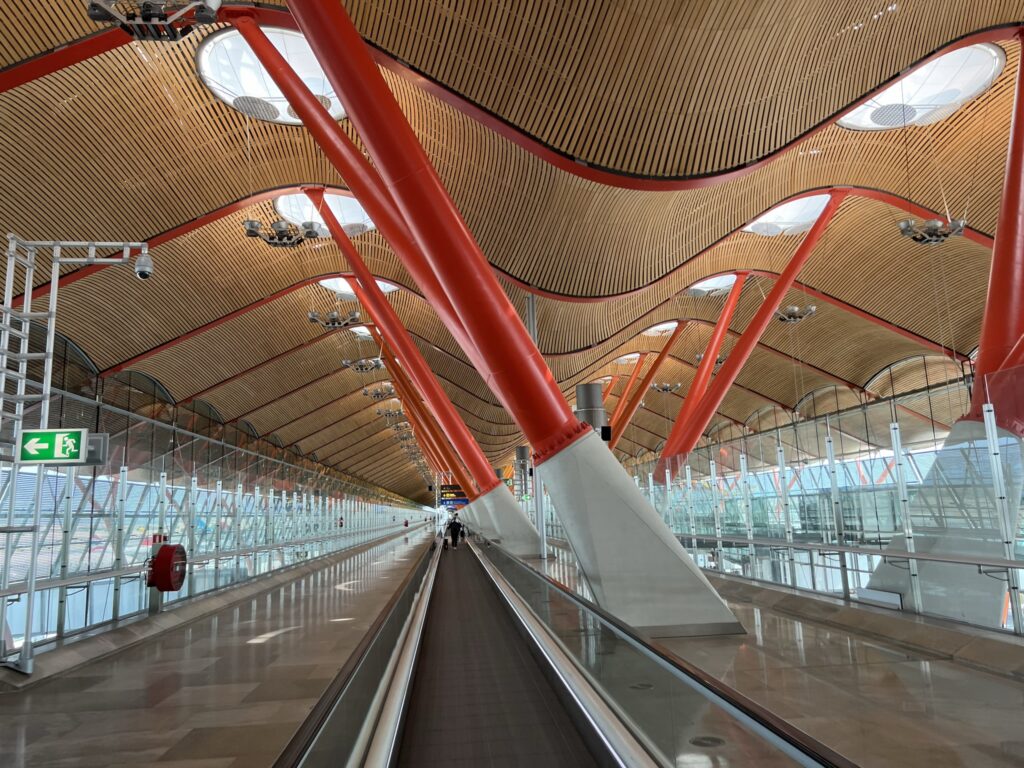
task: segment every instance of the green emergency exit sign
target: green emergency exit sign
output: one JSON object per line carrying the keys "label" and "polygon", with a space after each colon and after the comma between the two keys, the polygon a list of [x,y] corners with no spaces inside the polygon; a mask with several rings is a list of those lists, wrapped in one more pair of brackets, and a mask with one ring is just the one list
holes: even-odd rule
{"label": "green emergency exit sign", "polygon": [[85,463],[87,454],[88,437],[89,433],[87,429],[56,429],[52,430],[23,430],[19,438],[18,453],[20,462],[28,464],[76,464]]}

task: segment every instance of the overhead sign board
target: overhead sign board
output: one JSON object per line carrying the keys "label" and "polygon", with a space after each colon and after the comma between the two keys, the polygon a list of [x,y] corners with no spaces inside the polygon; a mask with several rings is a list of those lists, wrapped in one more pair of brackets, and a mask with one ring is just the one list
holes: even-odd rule
{"label": "overhead sign board", "polygon": [[19,436],[18,451],[19,461],[24,464],[82,464],[86,462],[89,433],[88,429],[49,429],[45,430],[23,430]]}

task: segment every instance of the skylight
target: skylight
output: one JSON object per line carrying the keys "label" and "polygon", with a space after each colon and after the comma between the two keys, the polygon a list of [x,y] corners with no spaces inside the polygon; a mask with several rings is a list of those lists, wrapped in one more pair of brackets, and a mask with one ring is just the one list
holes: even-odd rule
{"label": "skylight", "polygon": [[[359,202],[353,197],[341,194],[327,193],[324,198],[330,210],[350,237],[355,237],[368,231],[374,229],[374,225]],[[278,216],[299,227],[306,222],[316,223],[322,230],[326,231],[323,217],[311,200],[305,194],[297,193],[278,197],[274,203]]]}
{"label": "skylight", "polygon": [[[201,79],[217,98],[244,114],[259,120],[290,125],[300,125],[301,121],[290,107],[285,97],[237,30],[228,29],[209,37],[198,50],[197,67]],[[264,27],[262,31],[335,120],[345,118],[344,109],[303,36],[297,32],[280,28]]]}
{"label": "skylight", "polygon": [[348,329],[355,335],[361,337],[370,337],[371,333],[369,329],[365,326],[353,326]]}
{"label": "skylight", "polygon": [[829,194],[823,194],[799,198],[779,205],[763,214],[743,229],[743,231],[765,236],[790,235],[800,234],[810,229],[823,211],[830,198]]}
{"label": "skylight", "polygon": [[639,353],[635,352],[624,355],[616,359],[614,363],[621,364],[634,363],[639,357]]}
{"label": "skylight", "polygon": [[[339,277],[325,279],[318,282],[320,285],[329,291],[336,294],[343,299],[350,300],[355,300],[355,293],[348,279]],[[399,290],[398,286],[382,280],[377,279],[376,282],[381,291],[386,294]]]}
{"label": "skylight", "polygon": [[986,90],[1001,72],[1005,63],[1005,54],[999,46],[985,43],[968,46],[947,53],[916,69],[839,120],[837,124],[847,129],[876,131],[900,128],[911,125],[927,125],[944,119]]}
{"label": "skylight", "polygon": [[730,273],[713,276],[697,282],[692,285],[687,289],[687,293],[694,296],[712,295],[727,292],[733,285],[737,279],[735,274]]}
{"label": "skylight", "polygon": [[663,336],[671,334],[678,325],[678,321],[667,321],[651,327],[644,331],[643,334],[649,336]]}

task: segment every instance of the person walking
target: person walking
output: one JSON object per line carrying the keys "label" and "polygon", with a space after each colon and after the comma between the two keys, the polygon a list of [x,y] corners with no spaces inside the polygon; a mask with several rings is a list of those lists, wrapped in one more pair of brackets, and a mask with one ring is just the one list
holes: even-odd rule
{"label": "person walking", "polygon": [[458,517],[456,512],[448,524],[446,531],[446,536],[450,536],[453,549],[457,549],[460,537],[463,531],[463,526]]}

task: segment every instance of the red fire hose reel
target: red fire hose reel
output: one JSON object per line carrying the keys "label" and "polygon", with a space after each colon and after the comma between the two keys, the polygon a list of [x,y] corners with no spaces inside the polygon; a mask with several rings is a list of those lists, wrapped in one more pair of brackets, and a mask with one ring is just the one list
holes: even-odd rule
{"label": "red fire hose reel", "polygon": [[161,592],[177,591],[183,586],[187,569],[187,556],[185,548],[179,544],[162,544],[149,562],[149,569],[147,575],[147,586],[154,587]]}

